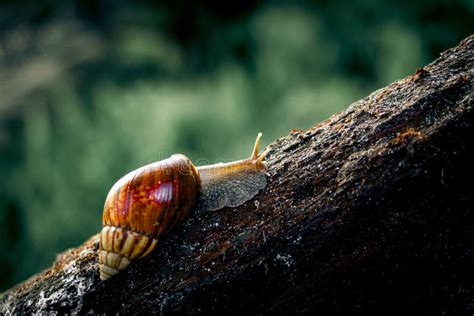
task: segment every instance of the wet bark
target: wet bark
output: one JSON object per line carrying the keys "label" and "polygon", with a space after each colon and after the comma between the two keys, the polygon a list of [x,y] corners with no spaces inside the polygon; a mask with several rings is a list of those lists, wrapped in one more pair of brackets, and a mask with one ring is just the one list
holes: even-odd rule
{"label": "wet bark", "polygon": [[346,110],[306,131],[296,131],[274,142],[268,160],[268,186],[252,200],[237,208],[193,215],[159,243],[159,249],[107,282],[99,281],[95,236],[81,246],[61,254],[51,268],[3,294],[1,298],[0,313],[24,314],[29,312],[155,314],[179,311],[189,313],[227,311],[243,313],[331,311],[453,313],[473,313],[474,297],[472,270],[474,266],[474,233],[472,185],[473,173],[472,134],[473,129],[474,35],[444,53],[435,62],[349,106]]}

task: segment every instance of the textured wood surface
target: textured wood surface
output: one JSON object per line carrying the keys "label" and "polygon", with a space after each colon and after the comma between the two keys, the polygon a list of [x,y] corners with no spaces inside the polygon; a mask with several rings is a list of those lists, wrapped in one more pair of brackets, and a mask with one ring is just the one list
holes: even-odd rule
{"label": "textured wood surface", "polygon": [[272,144],[273,149],[268,158],[268,187],[250,201],[238,208],[193,215],[164,239],[153,253],[105,283],[99,280],[95,236],[88,242],[59,256],[53,267],[2,295],[0,312],[23,313],[32,312],[154,314],[179,311],[188,313],[226,311],[244,313],[326,311],[453,313],[474,313],[474,301],[472,269],[474,265],[474,233],[472,185],[474,157],[472,153],[474,65],[474,35],[446,52],[433,63],[351,105],[345,110],[307,131],[296,131]]}

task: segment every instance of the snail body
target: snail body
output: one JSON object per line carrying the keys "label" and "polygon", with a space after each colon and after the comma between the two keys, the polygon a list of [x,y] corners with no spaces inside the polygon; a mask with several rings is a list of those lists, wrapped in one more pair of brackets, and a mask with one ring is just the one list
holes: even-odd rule
{"label": "snail body", "polygon": [[128,266],[132,260],[144,257],[154,250],[160,237],[166,234],[174,227],[185,219],[193,210],[204,211],[217,210],[227,206],[235,207],[244,203],[250,199],[266,186],[265,172],[266,168],[263,160],[269,149],[258,155],[258,147],[261,134],[259,132],[251,157],[240,161],[197,167],[184,155],[176,154],[167,159],[144,166],[129,173],[115,183],[108,194],[105,203],[103,213],[103,226],[100,236],[100,250],[99,254],[100,278],[105,281]]}

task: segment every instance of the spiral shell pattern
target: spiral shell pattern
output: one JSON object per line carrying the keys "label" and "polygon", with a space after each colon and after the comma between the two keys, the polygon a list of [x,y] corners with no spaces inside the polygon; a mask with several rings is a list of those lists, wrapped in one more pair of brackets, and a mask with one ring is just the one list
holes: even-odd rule
{"label": "spiral shell pattern", "polygon": [[119,180],[111,189],[106,199],[103,214],[103,227],[101,235],[99,259],[101,280],[106,280],[128,266],[132,260],[144,257],[154,249],[160,236],[164,235],[185,219],[191,210],[196,206],[200,189],[200,179],[195,167],[189,159],[183,155],[173,155],[172,157],[143,167],[129,173]]}
{"label": "spiral shell pattern", "polygon": [[131,231],[126,229],[108,226],[104,226],[101,232],[101,237],[99,258],[100,270],[100,277],[102,280],[106,280],[120,271],[125,269],[130,263],[134,259],[143,257],[149,254],[156,246],[158,240]]}

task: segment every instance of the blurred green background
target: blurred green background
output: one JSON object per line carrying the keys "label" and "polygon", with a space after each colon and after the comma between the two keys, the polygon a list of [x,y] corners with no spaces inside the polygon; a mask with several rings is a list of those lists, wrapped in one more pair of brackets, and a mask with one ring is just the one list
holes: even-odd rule
{"label": "blurred green background", "polygon": [[279,1],[235,2],[230,8],[220,1],[209,1],[198,4],[190,1],[157,2],[147,1],[51,1],[0,1],[0,8],[0,287],[1,291],[51,264],[58,252],[81,243],[100,229],[102,206],[109,188],[121,175],[144,164],[181,152],[196,160],[204,157],[210,160],[243,158],[249,154],[258,131],[264,132],[264,144],[285,135],[292,129],[306,129],[373,91],[401,77],[414,73],[417,68],[435,59],[441,51],[455,45],[474,30],[474,0],[402,1],[398,0],[316,1],[283,2]]}

